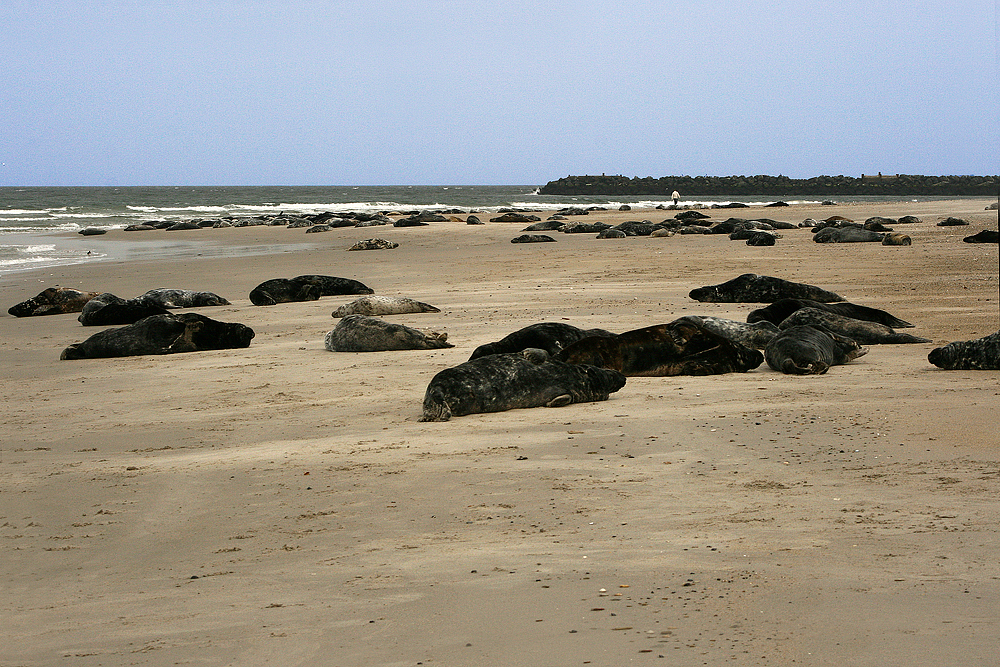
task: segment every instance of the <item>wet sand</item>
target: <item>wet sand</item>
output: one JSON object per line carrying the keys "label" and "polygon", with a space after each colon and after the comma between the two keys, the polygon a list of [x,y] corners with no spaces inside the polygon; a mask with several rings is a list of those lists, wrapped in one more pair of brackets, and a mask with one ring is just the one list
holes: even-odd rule
{"label": "wet sand", "polygon": [[[54,284],[132,297],[156,287],[208,290],[229,298],[233,305],[196,310],[218,320],[246,323],[257,332],[250,348],[152,357],[59,361],[60,350],[96,332],[69,315],[0,319],[0,350],[5,366],[0,524],[5,619],[0,665],[625,665],[980,665],[994,662],[1000,617],[998,422],[1000,372],[942,371],[927,363],[928,351],[950,341],[977,338],[999,329],[997,245],[963,244],[962,237],[997,225],[986,200],[940,202],[708,211],[714,218],[761,216],[794,223],[807,218],[917,215],[923,222],[895,227],[913,238],[912,247],[815,244],[808,229],[787,230],[775,247],[751,247],[722,235],[596,240],[593,235],[549,233],[557,243],[509,244],[525,224],[444,222],[417,228],[347,228],[321,234],[271,227],[107,234],[64,242],[138,244],[143,251],[91,263],[0,276],[6,308]],[[435,372],[465,361],[474,348],[534,322],[552,321],[624,331],[696,314],[742,319],[758,305],[695,303],[687,292],[750,272],[813,284],[906,319],[932,344],[874,345],[866,356],[819,377],[791,377],[767,369],[709,377],[633,378],[606,402],[458,417],[447,423],[419,423],[424,388]],[[436,305],[442,312],[387,317],[417,328],[447,331],[454,349],[357,354],[325,352],[322,338],[337,322],[330,313],[352,296],[256,308],[247,293],[263,280],[309,273],[359,279],[380,294],[407,296]],[[580,221],[663,220],[671,211],[596,212]],[[375,236],[400,243],[395,250],[346,252],[354,242]],[[936,227],[948,215],[968,219],[968,227]]]}

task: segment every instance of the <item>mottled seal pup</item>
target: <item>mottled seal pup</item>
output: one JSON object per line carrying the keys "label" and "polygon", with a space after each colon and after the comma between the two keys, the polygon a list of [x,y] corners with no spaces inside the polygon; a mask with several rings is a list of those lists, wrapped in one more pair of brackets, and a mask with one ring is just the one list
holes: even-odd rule
{"label": "mottled seal pup", "polygon": [[545,322],[530,325],[512,333],[497,341],[481,345],[473,351],[470,360],[493,354],[518,352],[527,348],[534,348],[543,349],[552,356],[574,342],[589,336],[614,336],[611,332],[601,329],[590,329],[586,330],[567,324],[559,322]]}
{"label": "mottled seal pup", "polygon": [[447,340],[447,333],[425,332],[403,325],[387,322],[381,318],[355,314],[344,316],[335,328],[325,335],[325,348],[330,351],[339,352],[369,352],[395,350],[438,349],[454,347]]}
{"label": "mottled seal pup", "polygon": [[352,314],[358,314],[372,316],[403,314],[415,313],[440,312],[439,308],[429,304],[405,297],[378,295],[364,295],[334,310],[331,316],[339,318]]}
{"label": "mottled seal pup", "polygon": [[455,416],[536,407],[563,407],[572,403],[603,401],[626,384],[625,376],[615,371],[583,365],[568,364],[549,358],[545,351],[530,348],[521,352],[487,355],[441,371],[432,378],[425,392],[421,422],[446,421]]}
{"label": "mottled seal pup", "polygon": [[933,349],[928,356],[929,363],[947,370],[1000,370],[1000,331],[997,332],[975,340],[952,342],[944,346]]}
{"label": "mottled seal pup", "polygon": [[573,343],[554,357],[569,363],[590,365],[616,370],[627,376],[642,376],[653,377],[687,375],[707,375],[749,371],[759,366],[764,360],[761,352],[730,340],[711,331],[696,318],[684,317],[671,322],[631,331],[611,337],[589,337]]}
{"label": "mottled seal pup", "polygon": [[811,299],[823,302],[835,302],[844,301],[843,297],[831,292],[811,285],[793,282],[778,278],[747,273],[721,284],[701,287],[692,290],[689,294],[690,298],[703,302],[736,303],[770,303],[785,298],[794,298]]}
{"label": "mottled seal pup", "polygon": [[124,299],[111,293],[103,293],[88,301],[78,317],[78,321],[84,326],[98,326],[131,324],[149,316],[168,313],[167,309],[159,305],[143,303],[135,299]]}
{"label": "mottled seal pup", "polygon": [[783,330],[800,325],[810,325],[854,340],[861,345],[886,344],[925,343],[931,340],[904,333],[898,333],[889,327],[879,323],[855,319],[824,310],[813,308],[802,308],[789,315],[778,327]]}
{"label": "mottled seal pup", "polygon": [[37,295],[8,308],[8,313],[17,317],[39,316],[48,315],[81,312],[86,303],[100,294],[99,292],[87,292],[65,287],[52,287],[44,290]]}
{"label": "mottled seal pup", "polygon": [[254,305],[274,305],[278,303],[298,302],[316,300],[323,296],[372,294],[375,292],[359,281],[339,277],[319,275],[304,275],[289,279],[278,278],[265,281],[250,291],[249,298]]}
{"label": "mottled seal pup", "polygon": [[62,360],[168,354],[208,350],[243,348],[248,347],[254,335],[253,330],[241,324],[220,322],[197,313],[189,312],[176,314],[170,313],[150,316],[128,326],[100,331],[82,342],[71,345],[61,353]]}
{"label": "mottled seal pup", "polygon": [[867,353],[867,349],[863,348],[854,340],[810,326],[801,325],[783,330],[768,343],[764,355],[769,367],[782,373],[801,375],[826,373],[830,366],[846,363]]}
{"label": "mottled seal pup", "polygon": [[896,317],[885,311],[848,302],[830,303],[825,303],[809,299],[781,299],[765,307],[751,311],[747,317],[747,322],[752,323],[765,320],[778,325],[794,312],[802,308],[815,308],[825,310],[855,319],[875,322],[894,328],[913,328],[913,324]]}

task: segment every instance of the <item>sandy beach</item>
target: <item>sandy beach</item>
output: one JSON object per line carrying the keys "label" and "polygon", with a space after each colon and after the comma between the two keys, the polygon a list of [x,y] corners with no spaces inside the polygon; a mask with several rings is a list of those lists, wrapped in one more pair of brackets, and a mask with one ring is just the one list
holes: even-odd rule
{"label": "sandy beach", "polygon": [[[769,208],[751,213],[796,224],[807,218],[916,215],[922,222],[895,227],[912,238],[912,246],[813,243],[809,229],[786,230],[775,247],[752,247],[719,234],[596,240],[593,234],[549,233],[557,243],[511,244],[525,223],[465,224],[464,217],[423,227],[346,228],[315,235],[277,226],[65,236],[64,241],[110,254],[104,261],[2,275],[3,432],[0,465],[3,608],[0,666],[333,665],[341,667],[655,665],[995,665],[1000,624],[1000,436],[1000,371],[942,371],[926,361],[929,350],[951,341],[977,338],[1000,330],[997,245],[962,243],[963,237],[998,224],[989,200]],[[467,360],[474,348],[535,322],[554,321],[621,332],[699,314],[742,320],[759,305],[696,303],[687,292],[750,272],[816,285],[910,321],[932,344],[872,345],[868,355],[819,376],[786,376],[763,366],[749,373],[698,377],[633,378],[607,401],[457,417],[446,423],[419,423],[424,390],[434,373]],[[195,310],[215,319],[246,324],[257,333],[249,349],[60,362],[60,351],[100,329],[81,326],[75,314],[15,319],[6,308],[56,285],[133,297],[158,287],[206,290],[225,296],[233,305]],[[248,292],[265,279],[323,273],[362,281],[378,294],[406,296],[436,305],[442,312],[387,316],[390,321],[447,333],[455,348],[431,351],[332,353],[322,345],[335,309],[353,296],[257,307]],[[671,210],[596,211],[582,221],[664,220]],[[375,236],[397,242],[395,250],[347,252],[352,243]],[[751,217],[746,210],[714,210],[713,218]],[[970,226],[937,227],[948,215],[965,218]]]}

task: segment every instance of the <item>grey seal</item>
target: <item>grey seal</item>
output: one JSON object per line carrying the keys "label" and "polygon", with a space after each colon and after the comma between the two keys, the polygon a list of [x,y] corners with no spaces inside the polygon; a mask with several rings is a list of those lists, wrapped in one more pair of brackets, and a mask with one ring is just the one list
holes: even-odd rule
{"label": "grey seal", "polygon": [[711,316],[687,316],[687,318],[699,323],[708,330],[723,337],[751,348],[762,350],[766,345],[779,331],[778,325],[768,321],[745,322]]}
{"label": "grey seal", "polygon": [[765,359],[770,368],[783,373],[801,375],[826,373],[832,365],[844,364],[867,353],[867,349],[863,348],[854,340],[811,326],[802,325],[784,329],[768,343],[764,353]]}
{"label": "grey seal", "polygon": [[931,340],[904,333],[899,333],[882,324],[852,318],[816,308],[802,308],[789,315],[778,327],[783,330],[800,325],[810,325],[854,340],[861,345],[886,344],[926,343]]}
{"label": "grey seal", "polygon": [[514,332],[497,341],[478,346],[470,356],[470,360],[493,354],[518,352],[527,348],[534,348],[543,349],[552,356],[569,345],[583,338],[590,336],[614,336],[611,332],[601,329],[582,329],[575,326],[559,322],[545,322],[530,325]]}
{"label": "grey seal", "polygon": [[855,319],[876,322],[894,328],[913,328],[913,324],[894,316],[886,311],[848,302],[824,303],[809,299],[781,299],[765,307],[751,311],[747,317],[747,322],[752,323],[765,320],[778,325],[794,312],[802,308],[814,308],[824,310]]}
{"label": "grey seal", "polygon": [[364,295],[334,310],[331,316],[339,318],[352,314],[358,314],[372,316],[434,312],[440,312],[440,309],[432,305],[406,297],[379,295]]}
{"label": "grey seal", "polygon": [[103,293],[88,301],[78,317],[78,321],[84,326],[95,326],[131,324],[149,316],[168,313],[168,309],[154,303],[145,303],[135,299],[124,299],[111,293]]}
{"label": "grey seal", "polygon": [[689,294],[690,298],[701,302],[740,303],[772,303],[780,299],[789,298],[811,299],[822,302],[839,302],[845,300],[840,295],[814,286],[773,277],[747,273],[721,284],[706,286],[694,289]]}
{"label": "grey seal", "polygon": [[1000,331],[975,340],[952,342],[944,346],[933,349],[928,356],[928,360],[931,364],[947,370],[1000,370]]}
{"label": "grey seal", "polygon": [[562,407],[574,403],[603,401],[626,384],[625,376],[615,371],[590,366],[569,364],[550,358],[545,351],[530,348],[521,352],[489,355],[468,361],[437,373],[430,382],[425,392],[421,422],[446,421],[455,416],[537,407]]}
{"label": "grey seal", "polygon": [[344,317],[325,337],[325,348],[330,351],[339,352],[367,352],[397,350],[438,349],[454,347],[447,340],[447,333],[427,332],[399,324],[387,322],[380,318],[357,314],[352,314]]}
{"label": "grey seal", "polygon": [[316,300],[323,296],[372,294],[375,292],[359,281],[339,277],[320,275],[304,275],[289,279],[278,278],[265,281],[251,291],[249,297],[253,305],[274,305],[278,303],[298,302]]}
{"label": "grey seal", "polygon": [[44,290],[35,296],[12,306],[8,309],[8,313],[17,317],[39,316],[81,312],[86,303],[100,294],[99,292],[87,292],[65,287],[52,287]]}
{"label": "grey seal", "polygon": [[60,359],[65,360],[167,354],[211,350],[246,348],[254,336],[254,331],[243,324],[220,322],[197,313],[189,312],[153,315],[123,327],[109,329],[96,333],[84,341],[68,346],[61,354]]}

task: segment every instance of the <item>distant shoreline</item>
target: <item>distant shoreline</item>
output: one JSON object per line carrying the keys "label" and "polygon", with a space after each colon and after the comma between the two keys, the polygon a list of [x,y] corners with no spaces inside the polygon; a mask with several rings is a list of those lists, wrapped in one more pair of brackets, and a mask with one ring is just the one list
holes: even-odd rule
{"label": "distant shoreline", "polygon": [[997,197],[1000,190],[1000,176],[929,176],[879,173],[874,175],[863,174],[861,178],[845,176],[820,176],[807,179],[794,179],[782,176],[670,176],[658,178],[646,178],[600,175],[569,176],[549,182],[538,191],[543,195],[649,195],[670,196],[674,191],[682,193],[683,197],[730,195],[735,196],[809,194],[820,198],[850,195],[949,196]]}

